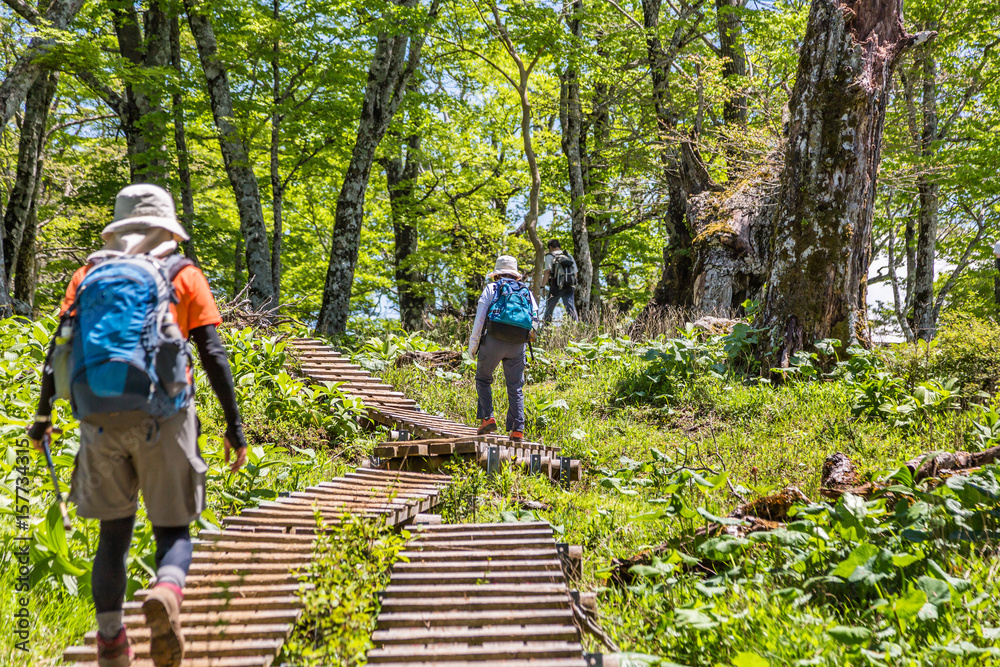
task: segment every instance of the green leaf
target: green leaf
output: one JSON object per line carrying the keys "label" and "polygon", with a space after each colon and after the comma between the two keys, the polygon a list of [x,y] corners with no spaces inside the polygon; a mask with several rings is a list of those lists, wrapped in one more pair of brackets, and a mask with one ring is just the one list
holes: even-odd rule
{"label": "green leaf", "polygon": [[849,578],[857,568],[863,565],[880,552],[877,546],[866,543],[859,546],[843,561],[838,566],[832,573],[832,575],[844,578]]}
{"label": "green leaf", "polygon": [[857,646],[868,643],[873,635],[872,631],[865,627],[851,626],[836,626],[827,630],[828,634],[840,643],[850,646]]}
{"label": "green leaf", "polygon": [[733,667],[770,667],[770,662],[753,652],[740,652],[733,658],[732,663]]}
{"label": "green leaf", "polygon": [[927,602],[927,596],[925,592],[916,588],[912,588],[906,595],[901,597],[896,600],[893,607],[895,612],[898,617],[905,620],[916,616]]}
{"label": "green leaf", "polygon": [[926,575],[919,578],[916,584],[917,588],[923,591],[927,596],[929,604],[939,607],[950,601],[951,597],[951,588],[947,582]]}

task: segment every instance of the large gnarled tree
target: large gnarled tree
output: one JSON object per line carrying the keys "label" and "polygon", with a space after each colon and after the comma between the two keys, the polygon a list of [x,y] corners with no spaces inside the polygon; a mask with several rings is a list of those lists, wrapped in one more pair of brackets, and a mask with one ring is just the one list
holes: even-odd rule
{"label": "large gnarled tree", "polygon": [[902,0],[813,0],[789,108],[789,122],[773,228],[773,252],[769,264],[763,322],[775,331],[773,343],[778,364],[787,367],[792,354],[819,339],[834,338],[846,343],[867,341],[866,279],[870,258],[875,187],[887,101],[893,69],[905,48],[933,37],[934,33],[906,34],[902,18]]}

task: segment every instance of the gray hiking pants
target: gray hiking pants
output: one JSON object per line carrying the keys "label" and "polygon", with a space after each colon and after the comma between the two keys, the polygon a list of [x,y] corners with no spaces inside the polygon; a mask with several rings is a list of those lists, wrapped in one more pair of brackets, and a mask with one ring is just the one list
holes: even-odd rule
{"label": "gray hiking pants", "polygon": [[525,420],[523,392],[526,344],[504,342],[488,335],[483,338],[477,354],[477,366],[475,379],[478,400],[477,409],[477,419],[483,420],[494,416],[491,387],[495,370],[502,362],[508,397],[508,410],[506,420],[507,432],[524,430]]}
{"label": "gray hiking pants", "polygon": [[551,323],[553,317],[554,311],[560,300],[563,302],[568,318],[574,321],[579,319],[575,304],[575,287],[567,287],[562,290],[554,289],[550,289],[546,305],[543,321],[546,323]]}

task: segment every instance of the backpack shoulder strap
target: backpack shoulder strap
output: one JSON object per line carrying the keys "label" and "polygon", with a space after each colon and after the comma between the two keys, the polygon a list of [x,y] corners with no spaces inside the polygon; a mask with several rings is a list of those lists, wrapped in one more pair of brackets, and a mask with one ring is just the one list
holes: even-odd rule
{"label": "backpack shoulder strap", "polygon": [[178,253],[174,253],[164,260],[167,275],[171,283],[182,270],[190,266],[195,266],[194,262],[190,259]]}

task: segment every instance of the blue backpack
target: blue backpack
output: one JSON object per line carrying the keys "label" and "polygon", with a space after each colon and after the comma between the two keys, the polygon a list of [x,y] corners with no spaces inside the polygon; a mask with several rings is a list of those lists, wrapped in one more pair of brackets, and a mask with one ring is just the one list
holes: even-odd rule
{"label": "blue backpack", "polygon": [[193,262],[176,253],[162,261],[147,255],[129,255],[102,261],[91,269],[80,283],[57,342],[57,358],[61,350],[63,359],[54,363],[58,397],[70,397],[74,415],[78,420],[94,414],[139,410],[159,418],[169,417],[189,405],[194,391],[187,378],[191,357],[187,342],[170,314],[170,304],[177,302],[172,282],[178,273]]}
{"label": "blue backpack", "polygon": [[530,291],[524,283],[510,278],[501,278],[495,284],[494,297],[487,314],[487,334],[503,341],[515,343],[527,343],[534,327],[535,309]]}

